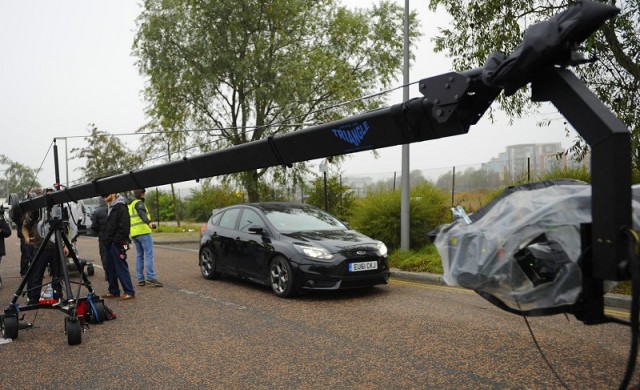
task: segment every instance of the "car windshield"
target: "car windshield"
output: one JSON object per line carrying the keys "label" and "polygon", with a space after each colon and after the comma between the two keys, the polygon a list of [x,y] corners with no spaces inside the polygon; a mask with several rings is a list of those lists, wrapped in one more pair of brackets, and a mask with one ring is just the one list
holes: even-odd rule
{"label": "car windshield", "polygon": [[319,209],[307,208],[281,208],[279,209],[270,209],[264,210],[267,219],[282,233],[289,233],[306,231],[347,230],[347,227],[338,220],[329,214]]}

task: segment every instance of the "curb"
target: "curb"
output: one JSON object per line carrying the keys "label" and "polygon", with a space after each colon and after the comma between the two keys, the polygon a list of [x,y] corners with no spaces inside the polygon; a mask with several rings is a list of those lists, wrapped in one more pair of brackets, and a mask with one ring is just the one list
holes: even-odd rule
{"label": "curb", "polygon": [[[403,271],[392,267],[391,272],[391,277],[399,279],[439,285],[448,286],[444,280],[442,275],[422,272],[413,272]],[[610,307],[626,309],[630,309],[631,305],[631,299],[629,296],[620,294],[613,294],[607,293],[604,297],[604,303],[606,307]]]}
{"label": "curb", "polygon": [[[448,285],[444,280],[442,275],[423,272],[415,272],[403,271],[396,268],[391,268],[391,277],[399,279],[446,286]],[[631,305],[631,299],[628,295],[606,293],[604,297],[604,303],[606,307],[620,308],[625,309],[630,309]],[[153,240],[155,245],[197,244],[199,244],[199,240],[167,240],[157,241]]]}
{"label": "curb", "polygon": [[200,242],[196,240],[176,240],[158,241],[154,240],[154,245],[171,245],[192,244],[200,244]]}

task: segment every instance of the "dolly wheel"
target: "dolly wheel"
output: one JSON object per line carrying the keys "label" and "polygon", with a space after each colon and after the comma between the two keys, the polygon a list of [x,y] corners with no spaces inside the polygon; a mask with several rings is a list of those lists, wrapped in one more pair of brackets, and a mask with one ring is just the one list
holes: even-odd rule
{"label": "dolly wheel", "polygon": [[12,314],[3,316],[2,325],[2,332],[3,338],[7,338],[14,339],[18,338],[18,330],[19,328],[17,314],[10,315]]}
{"label": "dolly wheel", "polygon": [[78,318],[66,317],[65,320],[65,331],[67,335],[68,339],[68,345],[77,345],[81,343],[82,339],[82,328],[81,323]]}
{"label": "dolly wheel", "polygon": [[94,266],[91,264],[90,263],[87,267],[87,272],[88,276],[93,276],[95,272]]}

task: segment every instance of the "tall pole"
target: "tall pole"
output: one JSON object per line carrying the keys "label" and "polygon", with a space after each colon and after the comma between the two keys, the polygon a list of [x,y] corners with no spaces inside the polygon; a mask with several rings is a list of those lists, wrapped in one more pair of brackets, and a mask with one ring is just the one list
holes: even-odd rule
{"label": "tall pole", "polygon": [[67,139],[65,136],[64,141],[65,139],[65,161],[66,179],[66,183],[67,189],[69,186],[69,167],[68,160],[69,162],[68,153],[68,148]]}
{"label": "tall pole", "polygon": [[[409,250],[410,234],[409,235],[410,217],[410,182],[409,178],[410,172],[410,153],[409,144],[404,144],[402,147],[401,200],[401,250]],[[409,11],[409,0],[405,0],[404,27],[404,47],[403,94],[403,101],[409,100]]]}

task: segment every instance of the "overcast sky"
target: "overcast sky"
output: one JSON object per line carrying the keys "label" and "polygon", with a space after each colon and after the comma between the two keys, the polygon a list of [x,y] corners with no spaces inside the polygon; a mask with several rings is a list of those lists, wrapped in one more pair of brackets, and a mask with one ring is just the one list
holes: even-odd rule
{"label": "overcast sky", "polygon": [[[81,137],[88,135],[89,123],[94,123],[101,130],[115,134],[132,133],[146,122],[142,92],[144,80],[138,73],[131,49],[140,7],[136,0],[62,0],[58,1],[0,0],[0,153],[32,168],[43,167],[38,177],[42,185],[52,185],[55,180],[52,144],[54,138],[67,138],[58,141],[61,183],[67,183],[66,151],[86,145]],[[535,120],[547,117],[559,118],[552,107],[544,107],[536,117],[518,121],[514,126],[509,126],[506,119],[500,116],[492,125],[485,117],[465,135],[410,145],[410,169],[428,169],[486,162],[512,144],[552,142],[561,142],[566,148],[574,138],[566,138],[562,119],[555,121],[547,128],[535,127]],[[411,67],[410,80],[415,81],[452,70],[449,59],[433,54],[431,41],[438,27],[447,24],[447,15],[429,13],[426,0],[412,0],[411,7],[419,12],[423,37],[416,52],[417,62]],[[401,170],[401,146],[377,150],[381,158],[375,159],[370,152],[356,153],[347,158],[342,167],[343,174],[388,173]],[[74,169],[82,162],[69,160],[69,182],[73,183],[81,174]],[[349,0],[342,3],[353,6],[368,7],[374,2],[367,0]],[[402,91],[392,95],[389,105],[402,101]],[[410,97],[419,96],[418,87],[412,86]],[[397,85],[401,86],[402,76],[399,72]],[[135,138],[122,138],[126,142],[135,142]],[[403,7],[404,1],[396,0]]]}

